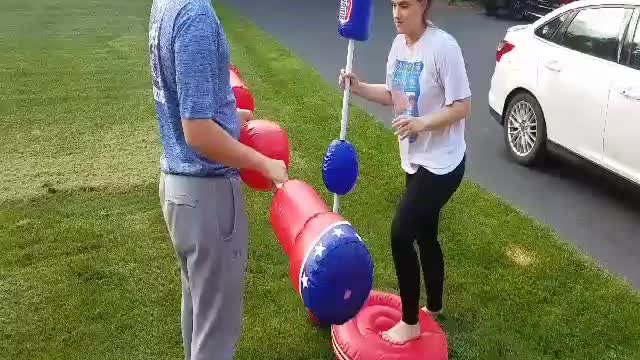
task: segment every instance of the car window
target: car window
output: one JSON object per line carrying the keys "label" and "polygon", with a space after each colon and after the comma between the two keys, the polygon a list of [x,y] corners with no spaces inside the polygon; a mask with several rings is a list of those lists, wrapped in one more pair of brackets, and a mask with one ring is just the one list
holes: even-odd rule
{"label": "car window", "polygon": [[608,7],[602,8],[590,8],[579,11],[565,32],[560,43],[569,48],[586,54],[595,56],[606,60],[617,61],[619,41],[619,35],[626,16],[629,10],[624,8]]}
{"label": "car window", "polygon": [[640,24],[639,22],[634,37],[631,43],[630,50],[630,66],[636,69],[640,69]]}
{"label": "car window", "polygon": [[549,21],[536,29],[535,34],[540,37],[546,40],[551,41],[557,31],[561,26],[570,16],[571,12],[566,12],[558,16]]}

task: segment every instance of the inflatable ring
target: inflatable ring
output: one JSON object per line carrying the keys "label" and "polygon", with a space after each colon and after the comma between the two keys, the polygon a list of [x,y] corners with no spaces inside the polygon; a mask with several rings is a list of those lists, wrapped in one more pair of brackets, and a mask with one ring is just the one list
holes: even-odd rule
{"label": "inflatable ring", "polygon": [[365,305],[355,318],[342,325],[333,325],[331,329],[332,341],[337,360],[448,360],[448,346],[446,336],[436,321],[423,311],[420,311],[419,317],[421,326],[421,336],[417,339],[408,342],[402,345],[398,345],[387,342],[381,337],[380,333],[387,330],[397,323],[402,318],[400,297],[396,295],[373,290]]}

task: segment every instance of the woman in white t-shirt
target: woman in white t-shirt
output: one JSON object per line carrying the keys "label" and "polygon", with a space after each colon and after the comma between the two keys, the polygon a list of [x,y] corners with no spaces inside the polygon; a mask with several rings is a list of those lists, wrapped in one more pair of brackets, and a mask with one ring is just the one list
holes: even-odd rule
{"label": "woman in white t-shirt", "polygon": [[420,269],[416,252],[412,244],[417,241],[427,293],[427,306],[422,308],[433,317],[441,313],[443,305],[444,264],[443,255],[437,237],[440,212],[461,183],[465,171],[466,147],[464,136],[465,119],[470,113],[470,99],[471,93],[461,49],[451,35],[433,25],[428,19],[430,0],[392,0],[394,20],[398,33],[392,44],[387,60],[385,84],[369,84],[361,81],[353,74],[346,74],[343,68],[338,80],[343,88],[345,78],[349,79],[353,94],[383,105],[393,106],[395,115],[393,126],[399,138],[401,166],[406,173],[406,190],[399,204],[391,226],[391,240],[392,252],[402,300],[403,318],[398,324],[382,334],[383,338],[392,343],[401,344],[418,337],[420,333],[418,319],[420,291]]}

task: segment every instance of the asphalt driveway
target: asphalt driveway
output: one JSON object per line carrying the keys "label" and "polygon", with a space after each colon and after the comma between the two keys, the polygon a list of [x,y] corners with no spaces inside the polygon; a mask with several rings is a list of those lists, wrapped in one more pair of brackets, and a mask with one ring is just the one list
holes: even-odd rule
{"label": "asphalt driveway", "polygon": [[[580,250],[593,257],[605,267],[632,282],[636,288],[640,286],[640,204],[637,194],[609,179],[605,180],[589,169],[568,159],[554,161],[540,169],[529,169],[516,165],[507,156],[499,125],[489,116],[487,95],[495,62],[495,47],[508,27],[517,23],[485,16],[480,8],[452,7],[438,3],[433,8],[434,22],[455,36],[462,48],[466,59],[473,95],[473,111],[467,125],[468,157],[468,176],[524,212],[555,229],[561,237],[574,243]],[[338,0],[294,2],[282,0],[215,0],[231,5],[272,35],[315,68],[326,80],[334,84],[339,71],[346,63],[346,41],[337,35],[337,12]],[[371,36],[368,42],[355,44],[354,70],[365,80],[371,82],[383,82],[387,54],[395,33],[391,15],[390,0],[376,0]],[[390,121],[390,112],[377,106],[355,101],[383,121]]]}

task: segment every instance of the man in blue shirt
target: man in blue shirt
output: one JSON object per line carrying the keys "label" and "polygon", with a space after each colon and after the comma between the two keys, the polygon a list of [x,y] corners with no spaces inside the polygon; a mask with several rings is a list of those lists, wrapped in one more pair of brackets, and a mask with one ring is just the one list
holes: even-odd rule
{"label": "man in blue shirt", "polygon": [[181,269],[182,291],[182,330],[186,360],[229,360],[233,358],[241,330],[245,271],[247,259],[248,227],[239,168],[253,169],[260,172],[277,184],[287,181],[287,170],[284,162],[268,158],[238,141],[240,125],[239,113],[229,81],[229,48],[221,25],[209,0],[154,0],[151,11],[149,30],[149,52],[155,104],[163,148],[159,193],[164,217]]}

